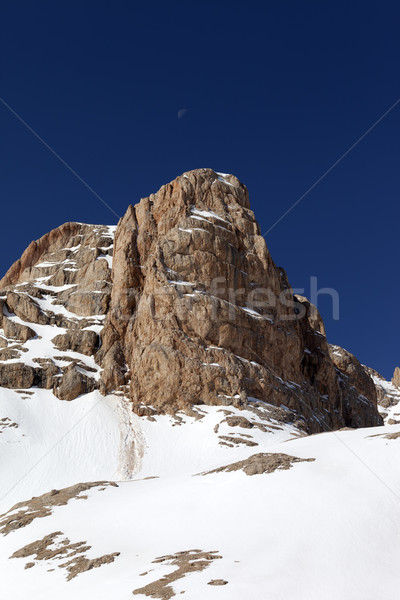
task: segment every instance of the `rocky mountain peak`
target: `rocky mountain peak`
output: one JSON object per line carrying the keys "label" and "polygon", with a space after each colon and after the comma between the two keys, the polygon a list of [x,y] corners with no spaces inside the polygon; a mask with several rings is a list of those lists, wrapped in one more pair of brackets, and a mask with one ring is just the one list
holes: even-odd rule
{"label": "rocky mountain peak", "polygon": [[116,228],[67,223],[32,243],[0,283],[0,296],[3,307],[0,370],[0,385],[27,389],[32,385],[50,387],[59,398],[71,399],[98,386],[103,394],[115,392],[125,395],[138,415],[191,410],[202,405],[233,405],[239,408],[264,402],[283,407],[309,431],[380,424],[376,392],[370,376],[350,353],[327,344],[322,318],[308,299],[293,294],[285,273],[274,264],[249,203],[247,188],[235,177],[200,168],[183,174],[134,206],[130,206]]}

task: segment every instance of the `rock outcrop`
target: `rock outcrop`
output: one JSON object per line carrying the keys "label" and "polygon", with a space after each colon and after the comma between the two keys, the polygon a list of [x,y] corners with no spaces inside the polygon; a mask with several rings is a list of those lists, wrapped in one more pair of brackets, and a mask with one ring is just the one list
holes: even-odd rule
{"label": "rock outcrop", "polygon": [[[255,399],[295,410],[311,431],[380,424],[375,387],[370,377],[352,355],[337,347],[329,347],[322,320],[317,310],[306,298],[294,296],[284,271],[274,264],[250,207],[247,189],[234,176],[219,174],[209,169],[200,169],[186,173],[128,210],[117,226],[113,245],[111,228],[68,223],[32,243],[0,283],[0,299],[3,303],[3,335],[0,344],[6,351],[14,350],[22,356],[0,363],[6,372],[12,364],[22,363],[33,369],[34,385],[51,385],[58,397],[68,399],[98,386],[103,393],[114,391],[127,394],[137,414],[190,410],[192,405],[204,404],[244,406]],[[32,362],[32,349],[41,336],[48,337],[52,352],[42,364]],[[0,386],[6,381],[21,388],[22,373],[16,378],[3,376],[0,368]],[[7,321],[28,329],[6,335]],[[17,339],[25,344],[26,358],[13,342]],[[30,381],[24,373],[24,384]]]}
{"label": "rock outcrop", "polygon": [[330,345],[330,354],[336,369],[337,376],[343,397],[343,414],[347,426],[352,427],[363,427],[365,422],[373,419],[376,414],[377,402],[377,392],[374,382],[357,358],[346,350],[338,346]]}
{"label": "rock outcrop", "polygon": [[375,386],[379,411],[386,424],[396,424],[400,423],[400,389],[395,384],[397,367],[391,381],[387,381],[383,376],[374,369],[364,366],[365,370],[371,378]]}
{"label": "rock outcrop", "polygon": [[396,388],[400,389],[400,368],[398,367],[396,367],[391,381],[392,383]]}
{"label": "rock outcrop", "polygon": [[275,266],[250,207],[246,188],[233,176],[220,175],[208,168],[186,173],[127,211],[116,231],[110,307],[102,334],[102,345],[97,358],[104,368],[101,376],[105,391],[126,385],[135,410],[140,414],[186,409],[193,404],[232,404],[243,406],[252,398],[295,409],[306,419],[311,430],[380,423],[373,385],[368,385],[367,393],[372,392],[366,404],[360,402],[356,392],[347,393],[346,385],[341,385],[338,370],[330,354],[321,318],[315,308],[304,298],[294,297],[284,271]]}
{"label": "rock outcrop", "polygon": [[99,335],[107,312],[111,294],[111,269],[114,227],[85,225],[77,223],[67,223],[31,243],[20,259],[10,269],[0,283],[0,386],[15,388],[27,388],[35,386],[52,389],[58,398],[68,400],[99,387],[99,367],[93,358],[100,345]]}

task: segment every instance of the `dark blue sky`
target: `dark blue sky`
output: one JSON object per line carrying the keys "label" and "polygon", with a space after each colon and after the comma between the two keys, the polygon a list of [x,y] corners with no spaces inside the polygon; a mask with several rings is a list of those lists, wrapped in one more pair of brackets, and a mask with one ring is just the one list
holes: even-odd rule
{"label": "dark blue sky", "polygon": [[[397,2],[290,1],[284,2],[190,2],[186,1],[152,2],[26,2],[2,2],[0,32],[0,96],[121,216],[130,202],[134,203],[188,169],[203,167],[233,173],[248,186],[252,206],[264,232],[400,97],[400,9]],[[303,287],[308,295],[310,276],[316,276],[320,287],[334,287],[340,295],[340,320],[332,320],[329,300],[319,302],[330,341],[343,346],[388,377],[400,362],[398,304],[400,290],[398,236],[400,217],[400,104],[266,237],[274,262],[286,268],[292,287]],[[116,223],[116,219],[4,106],[0,104],[0,191],[2,202],[1,274],[18,258],[29,242],[65,221]],[[189,111],[179,120],[176,113],[183,107]]]}

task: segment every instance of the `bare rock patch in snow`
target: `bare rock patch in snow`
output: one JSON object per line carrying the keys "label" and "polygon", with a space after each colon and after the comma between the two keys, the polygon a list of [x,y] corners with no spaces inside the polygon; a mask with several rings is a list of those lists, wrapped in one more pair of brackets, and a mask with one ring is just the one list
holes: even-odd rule
{"label": "bare rock patch in snow", "polygon": [[207,475],[222,472],[229,472],[242,470],[249,476],[267,473],[268,474],[275,472],[277,470],[287,470],[291,468],[294,463],[303,462],[311,462],[315,461],[315,458],[300,458],[281,453],[259,453],[253,455],[248,458],[207,472],[201,473],[201,475]]}
{"label": "bare rock patch in snow", "polygon": [[87,499],[87,496],[79,495],[83,492],[96,487],[103,489],[107,486],[111,486],[118,487],[116,483],[100,481],[100,482],[81,483],[59,490],[55,489],[38,497],[34,497],[27,501],[17,503],[7,512],[0,516],[0,533],[6,535],[13,531],[17,530],[28,525],[38,518],[43,518],[51,515],[53,507],[65,505],[72,499]]}
{"label": "bare rock patch in snow", "polygon": [[227,424],[231,427],[236,427],[245,428],[249,429],[254,427],[254,424],[247,419],[247,418],[239,416],[228,416],[225,420]]}
{"label": "bare rock patch in snow", "polygon": [[[219,444],[220,445],[233,447],[239,445],[244,445],[252,447],[258,446],[258,443],[245,438],[242,433],[242,437],[234,436],[236,437],[222,435],[218,436],[220,441]],[[248,437],[247,435],[246,438]]]}
{"label": "bare rock patch in snow", "polygon": [[228,581],[221,579],[216,579],[214,580],[210,580],[212,581],[208,582],[208,585],[217,586],[222,586],[227,584],[228,582]]}
{"label": "bare rock patch in snow", "polygon": [[400,431],[398,432],[382,434],[376,434],[368,436],[370,438],[376,438],[378,437],[390,440],[395,440],[400,438]]}
{"label": "bare rock patch in snow", "polygon": [[19,427],[17,423],[13,421],[9,418],[8,417],[4,417],[0,419],[0,435],[5,429],[10,428],[17,428]]}
{"label": "bare rock patch in snow", "polygon": [[[160,557],[154,560],[153,563],[169,564],[177,568],[172,572],[153,582],[143,587],[133,591],[134,595],[142,594],[154,598],[158,598],[162,600],[168,600],[176,595],[171,584],[184,577],[188,574],[194,572],[202,571],[208,567],[214,560],[223,558],[218,553],[218,551],[213,551],[205,552],[196,548],[191,550],[181,551],[174,554]],[[142,574],[146,576],[147,572]]]}
{"label": "bare rock patch in snow", "polygon": [[[92,569],[113,562],[120,553],[116,552],[105,555],[92,559],[87,558],[84,554],[92,548],[84,541],[72,543],[68,538],[56,539],[64,534],[58,531],[45,536],[41,539],[31,543],[14,552],[10,558],[25,558],[33,555],[36,561],[67,560],[57,566],[65,569],[68,573],[67,582],[79,574]],[[25,569],[34,567],[36,562],[29,562],[25,564]]]}

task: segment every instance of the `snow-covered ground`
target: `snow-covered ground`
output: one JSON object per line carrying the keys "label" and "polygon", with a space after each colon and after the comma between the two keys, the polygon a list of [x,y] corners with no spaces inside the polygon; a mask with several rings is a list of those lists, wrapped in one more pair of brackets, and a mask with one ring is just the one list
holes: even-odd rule
{"label": "snow-covered ground", "polygon": [[[50,489],[88,480],[119,479],[118,487],[94,488],[83,493],[88,499],[71,499],[66,505],[53,507],[52,514],[0,537],[0,569],[3,594],[12,600],[53,598],[64,599],[128,600],[136,589],[136,598],[169,598],[166,582],[157,583],[161,578],[179,570],[179,552],[195,550],[193,564],[201,560],[200,550],[210,558],[202,570],[190,569],[169,584],[173,594],[192,600],[242,600],[246,598],[257,600],[381,600],[398,597],[400,550],[400,425],[302,436],[293,426],[262,418],[264,413],[220,407],[200,407],[198,418],[157,416],[154,420],[128,416],[122,399],[91,394],[68,403],[55,400],[50,393],[37,390],[32,398],[23,400],[14,392],[1,390],[2,413],[20,426],[7,428],[0,436],[2,491],[22,477],[22,482],[8,496],[7,509],[12,505],[11,498],[21,500]],[[86,553],[88,559],[119,552],[111,563],[83,572],[67,582],[62,558],[8,558],[17,550],[56,531],[73,543],[84,541],[91,547]],[[262,452],[283,453],[301,458],[315,458],[313,462],[298,462],[290,469],[250,476],[241,471],[196,475]],[[227,423],[227,417],[241,417],[250,422],[245,428]],[[48,454],[23,478],[24,473],[48,450]],[[133,439],[126,439],[129,418]],[[162,555],[172,555],[168,560],[153,562]],[[222,581],[223,585],[208,585],[212,580]],[[23,568],[31,560],[32,568]]]}
{"label": "snow-covered ground", "polygon": [[[132,416],[124,400],[116,396],[103,397],[96,391],[78,398],[72,402],[59,401],[50,390],[33,388],[19,391],[0,388],[0,513],[17,502],[59,487],[65,487],[81,481],[128,478],[131,474],[129,453],[135,456],[133,448],[134,430],[130,423]],[[140,437],[136,435],[138,439],[137,448],[139,448]]]}

